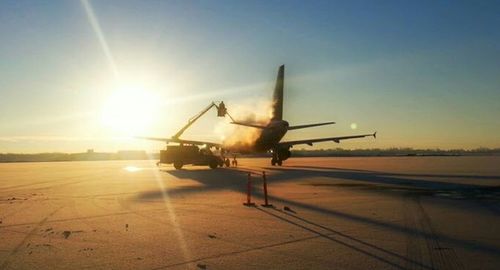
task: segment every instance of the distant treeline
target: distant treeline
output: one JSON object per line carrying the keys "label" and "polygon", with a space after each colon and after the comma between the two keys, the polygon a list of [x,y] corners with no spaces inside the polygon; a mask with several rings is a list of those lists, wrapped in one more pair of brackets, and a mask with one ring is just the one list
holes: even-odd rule
{"label": "distant treeline", "polygon": [[82,153],[48,153],[26,154],[20,154],[10,153],[0,154],[0,162],[42,162],[65,161],[71,161],[114,160],[137,160],[148,159],[148,154],[144,151],[120,151],[113,153],[108,153],[88,152],[90,151]]}
{"label": "distant treeline", "polygon": [[[338,148],[334,149],[330,149],[308,150],[304,149],[296,150],[292,150],[292,156],[299,157],[345,157],[368,156],[461,156],[491,156],[500,155],[500,148],[491,149],[489,148],[481,148],[469,150],[457,149],[452,150],[430,149],[397,148],[379,149],[345,149]],[[149,154],[145,151],[120,151],[113,153],[101,153],[90,151],[82,153],[46,153],[30,154],[0,153],[0,162],[41,162],[64,161],[121,160],[135,160],[158,159],[158,153]],[[257,157],[268,156],[265,154],[258,154],[254,155],[245,155],[251,157]]]}
{"label": "distant treeline", "polygon": [[500,155],[500,148],[479,148],[470,150],[458,149],[447,150],[437,149],[419,149],[407,148],[367,149],[345,149],[337,148],[335,149],[304,150],[306,149],[296,150],[292,150],[292,156],[301,156],[306,157],[310,156],[323,157],[331,156],[335,157],[352,156],[479,156]]}

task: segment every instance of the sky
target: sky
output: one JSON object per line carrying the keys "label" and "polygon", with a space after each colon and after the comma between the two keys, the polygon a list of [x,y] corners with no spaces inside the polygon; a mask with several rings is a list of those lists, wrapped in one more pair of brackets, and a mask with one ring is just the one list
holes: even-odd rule
{"label": "sky", "polygon": [[[266,112],[265,103],[271,98],[278,66],[286,64],[284,118],[293,125],[335,120],[335,125],[288,132],[284,140],[314,138],[378,132],[376,138],[314,144],[313,148],[378,148],[401,147],[453,149],[457,148],[500,147],[500,6],[500,1],[56,1],[0,0],[0,153],[66,152],[136,150],[155,151],[163,147],[162,143],[139,140],[132,136],[169,137],[212,101],[225,101],[230,112],[261,113]],[[220,129],[229,124],[227,119],[217,118],[212,110],[184,134],[184,138],[221,142]]]}

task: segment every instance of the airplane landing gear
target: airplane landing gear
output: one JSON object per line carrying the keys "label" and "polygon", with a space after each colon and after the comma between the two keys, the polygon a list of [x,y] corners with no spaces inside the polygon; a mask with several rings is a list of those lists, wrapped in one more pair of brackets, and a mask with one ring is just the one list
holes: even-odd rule
{"label": "airplane landing gear", "polygon": [[278,166],[282,166],[283,161],[288,159],[291,155],[291,153],[288,146],[288,148],[283,148],[273,149],[272,152],[272,158],[271,163],[273,166],[278,165]]}
{"label": "airplane landing gear", "polygon": [[282,160],[278,159],[274,159],[274,157],[271,161],[272,166],[277,166],[275,165],[282,166]]}
{"label": "airplane landing gear", "polygon": [[272,167],[273,166],[277,166],[276,165],[280,166],[282,165],[282,161],[279,157],[277,153],[273,152],[273,156],[271,160]]}

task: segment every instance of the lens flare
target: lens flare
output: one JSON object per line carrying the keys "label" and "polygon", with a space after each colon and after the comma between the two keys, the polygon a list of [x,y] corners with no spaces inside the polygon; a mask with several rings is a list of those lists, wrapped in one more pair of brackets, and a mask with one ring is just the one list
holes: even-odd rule
{"label": "lens flare", "polygon": [[136,172],[142,170],[141,168],[133,166],[128,166],[123,169],[129,172]]}

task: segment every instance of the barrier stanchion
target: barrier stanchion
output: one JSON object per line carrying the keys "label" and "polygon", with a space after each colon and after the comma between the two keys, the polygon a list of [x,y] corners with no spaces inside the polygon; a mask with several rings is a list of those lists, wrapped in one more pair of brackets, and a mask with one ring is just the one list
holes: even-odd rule
{"label": "barrier stanchion", "polygon": [[264,170],[262,175],[263,179],[263,186],[264,194],[265,204],[262,204],[263,207],[273,207],[273,205],[268,203],[268,199],[267,186],[267,180],[266,173]]}
{"label": "barrier stanchion", "polygon": [[251,174],[252,173],[248,172],[247,189],[247,200],[243,205],[250,207],[256,205],[252,202],[251,201],[251,191],[252,187],[251,178]]}

